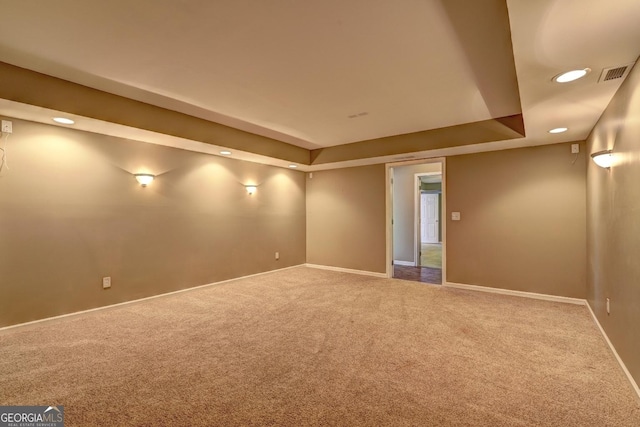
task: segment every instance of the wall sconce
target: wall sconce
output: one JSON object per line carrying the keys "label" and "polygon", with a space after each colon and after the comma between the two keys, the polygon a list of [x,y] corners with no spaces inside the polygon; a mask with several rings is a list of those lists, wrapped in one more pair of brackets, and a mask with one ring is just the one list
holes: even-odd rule
{"label": "wall sconce", "polygon": [[610,168],[613,163],[613,155],[612,150],[604,150],[591,154],[593,161],[599,166],[603,168]]}
{"label": "wall sconce", "polygon": [[145,187],[153,181],[155,177],[154,175],[145,173],[137,173],[139,174],[134,174],[134,175],[136,179],[141,185],[141,186]]}
{"label": "wall sconce", "polygon": [[249,195],[253,195],[256,192],[257,188],[255,185],[246,185],[245,187],[247,192]]}

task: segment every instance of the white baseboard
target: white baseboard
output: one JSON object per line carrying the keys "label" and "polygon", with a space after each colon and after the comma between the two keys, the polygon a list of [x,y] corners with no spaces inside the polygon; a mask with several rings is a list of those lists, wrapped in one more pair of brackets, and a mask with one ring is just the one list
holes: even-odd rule
{"label": "white baseboard", "polygon": [[633,377],[628,370],[626,366],[618,354],[615,348],[609,339],[605,331],[598,320],[591,306],[590,306],[587,301],[586,305],[595,323],[599,329],[607,344],[614,355],[624,373],[631,384],[633,388],[637,395],[638,399],[640,399],[640,388]]}
{"label": "white baseboard", "polygon": [[485,292],[507,295],[523,297],[542,300],[582,305],[587,305],[586,300],[582,299],[559,296],[512,290],[475,285],[461,284],[451,282],[447,282],[443,284],[446,287]]}
{"label": "white baseboard", "polygon": [[393,263],[394,265],[409,266],[416,266],[416,263],[414,262],[404,261],[398,260],[394,260]]}
{"label": "white baseboard", "polygon": [[0,332],[5,330],[39,323],[92,312],[140,302],[153,299],[190,291],[243,279],[249,278],[300,267],[305,266],[305,264],[297,265],[263,272],[239,277],[197,286],[151,296],[119,303],[99,307],[60,315],[17,324],[3,327],[0,327]]}
{"label": "white baseboard", "polygon": [[345,268],[329,266],[312,264],[305,264],[306,267],[333,271],[350,273],[370,276],[382,278],[387,278],[387,273],[382,273],[374,272]]}

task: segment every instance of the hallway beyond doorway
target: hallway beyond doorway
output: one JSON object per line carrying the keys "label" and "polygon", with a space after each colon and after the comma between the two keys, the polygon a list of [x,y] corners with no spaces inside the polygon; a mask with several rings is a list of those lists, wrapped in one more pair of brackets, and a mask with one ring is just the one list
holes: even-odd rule
{"label": "hallway beyond doorway", "polygon": [[442,269],[442,243],[422,243],[421,246],[420,262],[419,266],[435,269]]}
{"label": "hallway beyond doorway", "polygon": [[393,278],[397,279],[406,280],[439,285],[442,284],[442,270],[433,268],[395,265],[393,267]]}

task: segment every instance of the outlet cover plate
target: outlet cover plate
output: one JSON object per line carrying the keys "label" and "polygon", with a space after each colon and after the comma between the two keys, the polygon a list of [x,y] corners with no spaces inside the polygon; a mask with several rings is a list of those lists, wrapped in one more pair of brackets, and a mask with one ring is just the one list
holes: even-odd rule
{"label": "outlet cover plate", "polygon": [[4,133],[12,133],[12,122],[7,120],[2,120],[1,123],[1,131]]}

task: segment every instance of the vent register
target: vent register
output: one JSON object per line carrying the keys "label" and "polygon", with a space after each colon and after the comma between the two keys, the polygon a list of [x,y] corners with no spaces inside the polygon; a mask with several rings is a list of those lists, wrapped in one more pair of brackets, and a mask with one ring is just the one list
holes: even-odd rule
{"label": "vent register", "polygon": [[633,64],[629,64],[621,66],[611,67],[603,69],[599,79],[599,83],[614,80],[620,79],[626,77],[631,68]]}

